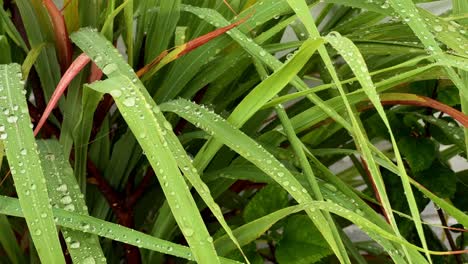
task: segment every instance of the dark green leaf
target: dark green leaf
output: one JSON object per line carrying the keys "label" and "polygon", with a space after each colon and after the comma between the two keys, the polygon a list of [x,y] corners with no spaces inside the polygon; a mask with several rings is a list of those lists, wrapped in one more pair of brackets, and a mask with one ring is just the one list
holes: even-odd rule
{"label": "dark green leaf", "polygon": [[309,218],[304,215],[297,215],[289,218],[284,228],[284,234],[276,249],[275,255],[279,264],[309,264],[314,263],[331,254],[332,252],[318,230],[313,225]]}

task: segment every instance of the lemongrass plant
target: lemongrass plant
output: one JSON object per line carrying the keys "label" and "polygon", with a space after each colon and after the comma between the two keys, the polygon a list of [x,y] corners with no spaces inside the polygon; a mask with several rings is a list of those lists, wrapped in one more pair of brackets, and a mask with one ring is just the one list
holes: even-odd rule
{"label": "lemongrass plant", "polygon": [[464,0],[444,1],[448,11],[435,13],[430,7],[440,1],[423,0],[75,0],[0,0],[0,109],[0,263],[253,263],[467,263],[468,189],[467,151],[468,121],[468,2]]}

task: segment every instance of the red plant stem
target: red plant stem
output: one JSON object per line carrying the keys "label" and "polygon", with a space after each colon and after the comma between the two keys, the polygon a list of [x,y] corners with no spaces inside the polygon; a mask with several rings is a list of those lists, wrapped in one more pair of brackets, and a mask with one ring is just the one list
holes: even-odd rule
{"label": "red plant stem", "polygon": [[86,54],[82,53],[82,54],[78,56],[75,60],[70,66],[62,77],[53,94],[39,122],[34,131],[34,135],[36,136],[57,104],[59,100],[69,85],[76,75],[78,75],[81,70],[90,62],[90,58]]}
{"label": "red plant stem", "polygon": [[[117,215],[118,223],[126,227],[133,228],[134,226],[134,222],[133,218],[134,216],[132,207],[125,207],[125,199],[122,198],[118,192],[113,189],[113,188],[107,181],[100,173],[96,166],[88,158],[87,163],[87,169],[90,175],[96,183],[98,188],[107,201],[115,215]],[[134,246],[126,244],[122,244],[125,250],[125,254],[127,263],[141,263],[141,256],[138,248]]]}
{"label": "red plant stem", "polygon": [[468,127],[468,116],[457,110],[449,106],[428,97],[417,95],[422,100],[390,100],[382,99],[381,101],[382,105],[398,105],[396,104],[405,105],[418,106],[429,107],[440,111],[449,115],[456,120],[461,123],[464,127]]}
{"label": "red plant stem", "polygon": [[[41,134],[43,138],[50,138],[54,135],[58,139],[60,135],[60,131],[56,126],[49,122],[45,122],[43,126],[43,133]],[[32,103],[28,102],[28,105],[29,113],[33,123],[37,123],[37,122],[41,117],[41,111],[35,107]]]}
{"label": "red plant stem", "polygon": [[[446,229],[443,229],[444,232],[446,236],[452,251],[454,251],[458,250],[458,249],[454,241],[451,233],[450,230]],[[445,216],[443,210],[439,208],[439,209],[436,210],[443,226],[447,226],[447,220],[446,222]],[[454,255],[457,264],[464,264],[460,255]]]}
{"label": "red plant stem", "polygon": [[46,8],[48,12],[54,28],[54,31],[59,58],[61,68],[63,74],[71,63],[72,59],[72,47],[67,30],[64,18],[60,11],[53,2],[52,0],[43,0],[43,3]]}
{"label": "red plant stem", "polygon": [[186,43],[186,48],[177,56],[180,57],[201,46],[213,39],[236,27],[241,24],[245,22],[251,15],[248,16],[230,25],[220,28],[217,29],[202,36],[190,41]]}
{"label": "red plant stem", "polygon": [[361,160],[363,164],[363,168],[364,168],[369,179],[372,184],[372,187],[374,191],[376,197],[380,204],[381,208],[381,210],[388,224],[390,224],[390,219],[388,214],[383,205],[380,194],[377,189],[375,182],[368,168],[368,166],[365,160],[361,157]]}

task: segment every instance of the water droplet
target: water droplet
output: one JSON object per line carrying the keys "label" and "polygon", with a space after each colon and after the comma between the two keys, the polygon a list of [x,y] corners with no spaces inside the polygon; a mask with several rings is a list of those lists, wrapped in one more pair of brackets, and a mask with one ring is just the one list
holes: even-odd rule
{"label": "water droplet", "polygon": [[80,262],[82,263],[80,264],[95,264],[96,262],[94,258],[92,257],[88,257],[86,258]]}
{"label": "water droplet", "polygon": [[102,68],[103,73],[107,75],[112,73],[117,70],[118,67],[117,66],[115,63],[111,63]]}
{"label": "water droplet", "polygon": [[75,206],[73,204],[69,204],[67,205],[63,208],[64,210],[72,212],[75,211]]}
{"label": "water droplet", "polygon": [[74,249],[78,249],[80,246],[80,242],[79,241],[75,241],[70,244],[70,248]]}
{"label": "water droplet", "polygon": [[437,25],[433,27],[436,32],[440,32],[443,31],[443,27],[439,25]]}
{"label": "water droplet", "polygon": [[25,155],[27,154],[27,150],[23,148],[20,150],[20,154],[24,156]]}
{"label": "water droplet", "polygon": [[99,63],[102,59],[103,58],[99,55],[98,55],[94,58],[94,62],[97,63]]}
{"label": "water droplet", "polygon": [[115,98],[117,98],[121,96],[122,94],[121,90],[119,89],[115,89],[111,91],[110,92],[111,96]]}
{"label": "water droplet", "polygon": [[72,202],[72,198],[70,196],[66,195],[67,196],[63,196],[60,200],[61,203],[66,204],[70,204]]}
{"label": "water droplet", "polygon": [[36,229],[34,232],[34,235],[39,236],[43,233],[42,232],[40,229]]}
{"label": "water droplet", "polygon": [[18,119],[18,117],[14,115],[11,115],[7,117],[7,122],[10,123],[16,123]]}
{"label": "water droplet", "polygon": [[58,191],[65,192],[69,189],[68,188],[66,184],[62,184],[60,185],[55,189]]}
{"label": "water droplet", "polygon": [[133,97],[129,97],[127,98],[123,101],[123,104],[128,107],[131,107],[135,105],[135,98]]}
{"label": "water droplet", "polygon": [[261,50],[259,54],[259,55],[263,57],[264,56],[266,55],[266,51],[262,50]]}
{"label": "water droplet", "polygon": [[194,234],[194,230],[190,228],[187,228],[183,229],[183,231],[184,235],[189,237],[193,235]]}

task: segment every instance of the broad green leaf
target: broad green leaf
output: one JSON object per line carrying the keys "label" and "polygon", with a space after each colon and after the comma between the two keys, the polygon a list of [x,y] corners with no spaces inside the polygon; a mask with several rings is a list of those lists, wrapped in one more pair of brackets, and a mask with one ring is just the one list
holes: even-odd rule
{"label": "broad green leaf", "polygon": [[8,65],[0,65],[0,107],[3,109],[3,113],[0,117],[0,137],[3,141],[7,158],[21,205],[24,210],[25,217],[35,246],[42,261],[46,263],[65,263],[62,253],[50,206],[48,192],[46,186],[46,181],[41,168],[39,157],[36,147],[25,97],[24,92],[21,69],[18,64],[12,64]]}
{"label": "broad green leaf", "polygon": [[320,233],[317,228],[310,224],[311,223],[307,216],[303,215],[296,215],[288,218],[283,231],[283,237],[278,243],[275,253],[278,263],[283,264],[291,264],[295,263],[300,264],[306,264],[318,262],[321,259],[333,253]]}
{"label": "broad green leaf", "polygon": [[425,170],[417,172],[415,176],[415,180],[416,180],[436,195],[441,198],[451,198],[456,191],[457,181],[454,172],[449,168],[445,165],[436,160],[430,167]]}
{"label": "broad green leaf", "polygon": [[254,220],[276,211],[285,207],[288,205],[288,193],[283,189],[277,185],[270,184],[255,194],[255,195],[244,208],[243,217],[246,222],[250,222]]}
{"label": "broad green leaf", "polygon": [[453,203],[456,207],[462,211],[468,211],[468,171],[464,170],[456,173],[457,184],[456,185],[456,191],[453,199],[451,199]]}
{"label": "broad green leaf", "polygon": [[398,140],[398,145],[401,150],[402,155],[404,156],[410,167],[413,172],[416,172],[424,170],[430,167],[436,156],[436,145],[431,139],[423,138],[405,137]]}

